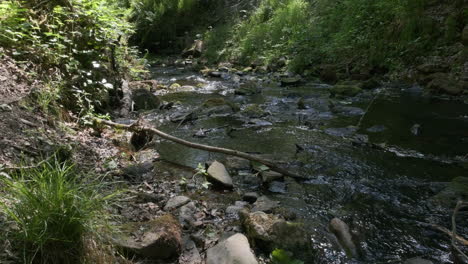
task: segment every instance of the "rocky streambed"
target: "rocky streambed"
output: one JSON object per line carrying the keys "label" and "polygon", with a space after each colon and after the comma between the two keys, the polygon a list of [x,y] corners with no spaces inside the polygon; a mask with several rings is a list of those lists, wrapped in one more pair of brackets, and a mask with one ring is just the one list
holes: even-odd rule
{"label": "rocky streambed", "polygon": [[[423,88],[396,84],[344,82],[334,86],[315,81],[306,80],[288,73],[253,73],[250,68],[240,71],[221,66],[217,71],[194,72],[191,67],[157,67],[151,69],[153,77],[159,84],[150,91],[160,100],[138,107],[141,118],[162,130],[178,137],[204,144],[229,148],[259,155],[302,175],[304,179],[293,179],[271,171],[267,167],[241,159],[192,149],[156,138],[149,142],[144,138],[137,156],[137,164],[123,170],[127,179],[134,182],[135,197],[119,210],[128,219],[146,224],[130,224],[128,237],[118,239],[121,246],[141,257],[164,259],[161,263],[267,263],[273,250],[282,249],[293,254],[291,258],[310,263],[461,263],[450,245],[450,237],[436,229],[432,225],[449,227],[455,199],[463,195],[468,168],[468,104],[461,100],[425,95]],[[466,213],[459,214],[458,233],[467,235]],[[165,241],[164,255],[154,255],[162,247],[159,241]]]}

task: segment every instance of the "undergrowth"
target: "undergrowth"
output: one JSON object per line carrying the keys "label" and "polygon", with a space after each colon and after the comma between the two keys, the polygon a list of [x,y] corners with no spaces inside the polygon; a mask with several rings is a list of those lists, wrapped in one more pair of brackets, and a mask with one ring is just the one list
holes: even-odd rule
{"label": "undergrowth", "polygon": [[280,57],[287,57],[288,68],[293,71],[300,72],[314,65],[331,63],[346,67],[363,68],[382,67],[391,70],[401,69],[419,56],[428,56],[439,52],[438,47],[451,45],[460,40],[461,32],[468,19],[467,13],[463,6],[463,1],[458,0],[446,3],[430,0],[384,0],[380,1],[364,0],[320,0],[316,1],[298,0],[262,0],[258,6],[249,10],[249,14],[246,18],[239,15],[205,33],[206,49],[206,57],[210,62],[223,61],[232,61],[244,64],[261,61],[266,64],[274,64]]}
{"label": "undergrowth", "polygon": [[62,163],[57,160],[49,162],[44,162],[40,167],[23,169],[9,177],[5,174],[0,177],[0,192],[2,196],[0,203],[0,212],[6,219],[7,224],[2,231],[2,238],[9,242],[12,250],[20,263],[83,263],[87,244],[90,239],[99,241],[101,231],[107,228],[105,208],[115,195],[115,193],[106,195],[106,184],[95,178],[87,177],[79,174],[74,166],[68,163]]}
{"label": "undergrowth", "polygon": [[111,104],[116,102],[118,96],[116,88],[120,86],[120,78],[124,76],[130,78],[134,78],[143,71],[144,63],[137,58],[135,49],[128,46],[128,38],[134,32],[132,24],[127,21],[128,10],[120,7],[113,0],[65,0],[61,1],[17,0],[5,0],[0,3],[0,46],[4,47],[6,53],[31,74],[30,79],[40,80],[45,88],[37,92],[44,94],[36,94],[40,108],[46,111],[53,107],[69,109],[80,115],[95,111],[106,111]]}

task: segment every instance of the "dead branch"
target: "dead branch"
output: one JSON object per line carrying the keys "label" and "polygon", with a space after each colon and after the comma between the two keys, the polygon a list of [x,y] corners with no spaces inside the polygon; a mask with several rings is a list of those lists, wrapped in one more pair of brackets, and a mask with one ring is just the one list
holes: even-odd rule
{"label": "dead branch", "polygon": [[451,243],[453,248],[466,260],[468,260],[468,256],[464,253],[461,250],[456,244],[456,236],[457,238],[456,229],[456,218],[458,211],[462,208],[466,206],[468,206],[468,204],[463,202],[464,201],[458,201],[456,206],[452,215],[452,236]]}
{"label": "dead branch", "polygon": [[468,246],[468,240],[467,240],[462,237],[458,235],[453,233],[453,232],[446,228],[445,227],[434,224],[431,224],[431,228],[432,227],[450,236],[451,237],[455,237],[459,242],[465,246]]}
{"label": "dead branch", "polygon": [[155,128],[145,126],[145,125],[138,121],[130,125],[121,124],[110,121],[105,120],[96,118],[95,121],[98,124],[104,124],[111,127],[127,130],[135,132],[140,132],[145,131],[156,135],[164,139],[189,147],[206,151],[220,153],[224,154],[238,157],[263,164],[273,171],[275,171],[284,175],[295,178],[304,179],[305,177],[299,175],[282,168],[278,167],[274,162],[260,158],[257,156],[245,153],[240,151],[224,148],[217,147],[195,143],[170,135]]}

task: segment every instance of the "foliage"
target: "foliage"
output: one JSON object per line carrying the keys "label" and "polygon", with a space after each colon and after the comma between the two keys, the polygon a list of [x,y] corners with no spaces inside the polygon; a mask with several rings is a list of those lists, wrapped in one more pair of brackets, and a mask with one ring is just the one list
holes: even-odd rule
{"label": "foliage", "polygon": [[[383,0],[379,1],[367,0],[320,0],[312,2],[305,0],[261,0],[259,6],[253,9],[247,19],[232,19],[230,23],[225,23],[206,33],[207,58],[212,61],[230,60],[244,64],[260,61],[273,65],[280,57],[287,56],[289,69],[299,72],[315,64],[330,63],[358,68],[384,67],[390,69],[398,69],[411,62],[417,57],[436,51],[438,46],[453,43],[459,39],[461,30],[466,22],[466,16],[459,6],[462,1],[457,0],[450,3],[436,3],[430,0]],[[448,10],[442,12],[433,10]]]}
{"label": "foliage", "polygon": [[104,184],[96,180],[80,177],[76,174],[73,166],[67,163],[60,163],[57,159],[51,162],[44,162],[39,167],[21,170],[16,174],[9,177],[0,177],[0,185],[3,198],[0,202],[1,211],[7,218],[13,228],[6,230],[5,238],[11,242],[13,247],[23,258],[22,263],[78,263],[81,257],[84,239],[88,234],[97,235],[97,230],[104,226],[106,217],[103,210],[106,203],[111,199],[113,195],[103,195]]}
{"label": "foliage", "polygon": [[[109,95],[115,95],[113,88],[119,85],[118,69],[122,75],[130,68],[128,64],[119,69],[117,64],[130,59],[133,55],[127,45],[127,38],[133,31],[132,25],[126,21],[127,11],[115,5],[114,1],[104,0],[23,1],[17,0],[6,0],[0,3],[0,43],[19,63],[23,62],[26,66],[38,73],[40,79],[53,89],[44,92],[39,99],[42,109],[48,101],[58,100],[63,106],[81,114],[89,112],[93,107],[99,110],[103,110],[111,103]],[[133,63],[138,64],[138,60]]]}
{"label": "foliage", "polygon": [[302,264],[305,263],[299,260],[293,259],[291,253],[281,249],[276,249],[270,254],[271,262],[273,264]]}

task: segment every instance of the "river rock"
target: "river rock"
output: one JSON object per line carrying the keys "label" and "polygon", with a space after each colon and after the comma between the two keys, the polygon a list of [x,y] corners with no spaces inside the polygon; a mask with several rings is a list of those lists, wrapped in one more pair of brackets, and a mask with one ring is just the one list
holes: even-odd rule
{"label": "river rock", "polygon": [[139,110],[148,110],[155,109],[159,108],[160,104],[160,100],[153,93],[146,89],[137,89],[132,91],[132,99],[134,103],[134,110],[138,111]]}
{"label": "river rock", "polygon": [[372,133],[376,133],[385,131],[386,129],[387,128],[383,125],[375,125],[365,130]]}
{"label": "river rock", "polygon": [[421,125],[419,124],[414,124],[410,129],[411,134],[414,134],[412,135],[417,136],[421,134]]}
{"label": "river rock", "polygon": [[223,76],[223,72],[217,71],[212,71],[207,74],[211,77],[219,78]]}
{"label": "river rock", "polygon": [[249,117],[250,118],[260,118],[265,116],[268,114],[257,104],[249,104],[243,109],[241,113],[245,116]]}
{"label": "river rock", "polygon": [[254,81],[249,81],[242,84],[240,84],[239,88],[238,88],[233,92],[237,95],[251,95],[256,94],[260,92],[260,90],[258,86],[258,83]]}
{"label": "river rock", "polygon": [[267,171],[263,171],[260,173],[262,180],[264,183],[268,183],[273,181],[278,180],[283,178],[283,175],[280,173],[273,171],[269,170]]}
{"label": "river rock", "polygon": [[458,83],[452,79],[448,77],[443,77],[445,78],[436,78],[429,82],[430,83],[426,86],[429,90],[447,94],[452,95],[458,95],[462,93],[463,91],[463,87]]}
{"label": "river rock", "polygon": [[236,201],[234,205],[227,207],[225,212],[229,215],[237,215],[240,211],[246,207],[248,203],[244,201]]}
{"label": "river rock", "polygon": [[237,157],[227,157],[226,162],[226,166],[231,169],[238,170],[249,169],[250,167],[250,162],[249,160]]}
{"label": "river rock", "polygon": [[214,180],[219,183],[223,184],[224,186],[232,188],[233,186],[232,178],[231,177],[223,164],[217,161],[214,161],[210,166],[207,171],[208,175],[209,178]]}
{"label": "river rock", "polygon": [[367,90],[373,89],[378,87],[380,86],[380,82],[375,78],[371,78],[371,79],[365,81],[361,83],[360,88]]}
{"label": "river rock", "polygon": [[169,211],[175,209],[176,209],[190,202],[191,200],[191,199],[185,196],[176,196],[169,199],[164,208],[165,211]]}
{"label": "river rock", "polygon": [[242,200],[249,202],[249,203],[253,203],[259,198],[259,194],[255,192],[247,192],[249,193],[245,193],[242,198],[244,199]]}
{"label": "river rock", "polygon": [[281,86],[294,86],[300,84],[302,82],[302,78],[299,76],[295,76],[293,77],[285,77],[281,79]]}
{"label": "river rock", "polygon": [[12,111],[12,107],[7,104],[0,104],[0,111],[3,112],[8,112]]}
{"label": "river rock", "polygon": [[361,92],[361,88],[360,88],[356,85],[349,85],[339,84],[341,85],[337,85],[333,86],[330,90],[330,93],[334,96],[348,96],[352,97],[357,95],[357,94]]}
{"label": "river rock", "polygon": [[195,214],[197,211],[197,207],[196,207],[194,202],[190,202],[180,207],[179,211],[178,209],[179,216],[178,218],[180,223],[181,223],[184,228],[188,228],[192,226],[195,226],[195,222],[197,221]]}
{"label": "river rock", "polygon": [[335,235],[348,256],[351,256],[356,257],[357,255],[357,249],[352,239],[352,236],[348,225],[340,219],[338,218],[333,218],[330,222],[329,227],[330,231],[335,234]]}
{"label": "river rock", "polygon": [[179,259],[179,264],[201,264],[204,262],[203,261],[200,254],[198,249],[194,241],[187,237],[185,237],[184,240],[184,248],[182,254]]}
{"label": "river rock", "polygon": [[260,211],[268,213],[272,212],[272,210],[280,206],[278,201],[274,201],[270,199],[266,196],[260,196],[256,201],[252,210],[252,212],[255,212]]}
{"label": "river rock", "polygon": [[293,222],[286,221],[278,216],[261,212],[256,212],[250,213],[244,209],[240,214],[241,221],[246,231],[248,237],[254,241],[261,247],[271,250],[275,248],[294,249],[298,249],[307,245],[308,243],[308,239],[307,234],[302,224]]}
{"label": "river rock", "polygon": [[116,246],[123,249],[125,251],[134,253],[143,257],[154,259],[166,259],[176,257],[180,255],[182,248],[182,240],[181,236],[182,232],[179,224],[175,218],[172,215],[168,214],[151,221],[142,223],[135,223],[127,224],[120,237],[113,240]]}
{"label": "river rock", "polygon": [[404,262],[403,264],[433,264],[433,262],[419,257],[417,257],[415,258],[409,259]]}
{"label": "river rock", "polygon": [[277,193],[286,193],[286,183],[277,181],[273,181],[269,183],[268,189],[270,192]]}
{"label": "river rock", "polygon": [[242,234],[238,233],[220,242],[215,246],[207,250],[206,264],[256,264],[258,263],[250,247],[247,237]]}
{"label": "river rock", "polygon": [[177,111],[170,115],[169,118],[171,122],[179,123],[180,122],[187,122],[195,120],[198,118],[195,112],[187,112]]}

